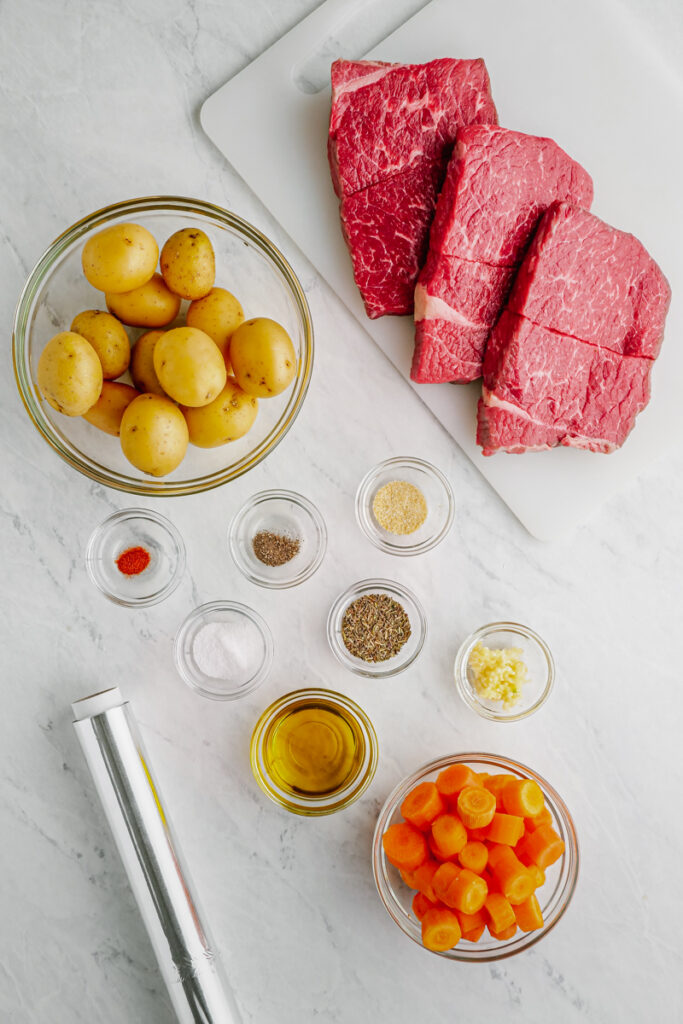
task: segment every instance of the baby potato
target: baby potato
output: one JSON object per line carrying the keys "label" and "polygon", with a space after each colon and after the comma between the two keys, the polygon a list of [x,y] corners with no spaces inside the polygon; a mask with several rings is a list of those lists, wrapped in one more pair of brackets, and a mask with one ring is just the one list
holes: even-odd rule
{"label": "baby potato", "polygon": [[82,253],[82,266],[86,279],[96,288],[104,292],[115,293],[126,292],[139,287],[151,278],[155,270],[159,255],[158,245],[152,234],[144,227],[129,222],[110,226],[93,235],[85,244]]}
{"label": "baby potato", "polygon": [[86,421],[103,431],[114,436],[119,436],[122,417],[125,410],[140,393],[134,388],[127,384],[105,380],[103,383],[101,395],[97,401],[83,416]]}
{"label": "baby potato", "polygon": [[144,393],[152,393],[162,396],[166,394],[159,381],[154,368],[153,357],[154,348],[158,340],[165,332],[160,330],[152,330],[141,335],[133,346],[130,365],[130,372],[135,388]]}
{"label": "baby potato", "polygon": [[170,291],[160,274],[155,273],[149,280],[139,287],[124,293],[105,292],[106,303],[110,312],[124,323],[133,326],[156,328],[165,326],[175,319],[179,312],[181,301],[180,297]]}
{"label": "baby potato", "polygon": [[56,410],[69,416],[81,416],[96,403],[101,393],[103,382],[102,366],[95,350],[85,338],[74,332],[60,332],[49,341],[40,356],[37,373],[38,386],[44,398]]}
{"label": "baby potato", "polygon": [[229,357],[233,372],[239,386],[248,394],[265,398],[275,396],[287,388],[295,376],[297,363],[296,355],[292,341],[282,326],[269,318],[255,318],[243,323],[232,335],[229,346]]}
{"label": "baby potato", "polygon": [[187,311],[186,320],[187,325],[201,330],[208,334],[219,347],[229,369],[229,358],[228,349],[230,337],[244,320],[244,312],[238,300],[228,290],[215,286],[206,296],[191,303]]}
{"label": "baby potato", "polygon": [[125,410],[122,417],[120,431],[121,444],[124,455],[137,469],[152,476],[161,477],[171,472],[181,463],[187,449],[189,437],[187,425],[181,411],[170,399],[152,394],[143,394],[135,398]]}
{"label": "baby potato", "polygon": [[258,399],[243,392],[232,377],[228,377],[225,387],[211,403],[199,408],[182,407],[182,411],[188,424],[190,442],[196,446],[206,448],[215,447],[235,440],[245,435],[251,428],[256,418],[258,410]]}
{"label": "baby potato", "polygon": [[208,405],[222,390],[226,383],[227,375],[225,363],[218,347],[212,339],[202,331],[191,327],[180,327],[166,332],[156,342],[153,353],[154,368],[161,386],[170,397],[184,406],[197,407]]}
{"label": "baby potato", "polygon": [[185,228],[176,232],[167,240],[162,249],[160,263],[162,274],[167,285],[174,293],[186,299],[195,300],[207,295],[212,289],[215,279],[215,254],[210,240],[204,232],[197,228]]}
{"label": "baby potato", "polygon": [[86,338],[95,350],[100,360],[104,379],[109,380],[119,377],[128,369],[131,355],[129,338],[121,323],[109,313],[99,310],[87,310],[80,313],[74,318],[70,330]]}

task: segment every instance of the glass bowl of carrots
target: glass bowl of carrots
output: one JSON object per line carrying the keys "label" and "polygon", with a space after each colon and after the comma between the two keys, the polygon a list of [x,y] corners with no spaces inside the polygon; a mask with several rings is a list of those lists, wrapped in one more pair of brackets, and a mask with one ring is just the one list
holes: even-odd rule
{"label": "glass bowl of carrots", "polygon": [[464,962],[489,962],[512,956],[534,945],[556,925],[569,905],[577,882],[579,866],[578,840],[569,810],[555,789],[541,776],[523,764],[491,754],[467,753],[443,757],[424,765],[394,788],[381,810],[373,837],[373,873],[380,897],[391,918],[413,941],[448,959]]}

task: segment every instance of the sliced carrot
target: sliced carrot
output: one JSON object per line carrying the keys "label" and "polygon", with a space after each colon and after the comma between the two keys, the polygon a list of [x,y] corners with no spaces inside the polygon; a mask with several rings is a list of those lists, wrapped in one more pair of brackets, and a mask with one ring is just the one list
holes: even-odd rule
{"label": "sliced carrot", "polygon": [[545,882],[545,873],[535,864],[531,864],[527,866],[534,879],[534,885],[535,889],[542,887]]}
{"label": "sliced carrot", "polygon": [[409,888],[414,889],[418,888],[415,882],[414,873],[413,871],[408,871],[404,869],[399,869],[399,873],[401,877],[404,882]]}
{"label": "sliced carrot", "polygon": [[454,801],[461,789],[469,785],[475,785],[477,782],[477,776],[468,765],[460,763],[456,763],[441,771],[437,777],[436,782],[437,788],[443,797],[450,801]]}
{"label": "sliced carrot", "polygon": [[534,781],[530,779],[517,779],[506,782],[501,791],[501,796],[504,811],[509,814],[529,818],[541,813],[544,807],[544,797],[540,786]]}
{"label": "sliced carrot", "polygon": [[435,860],[431,859],[426,859],[413,873],[414,883],[414,887],[424,894],[429,900],[436,901],[437,898],[434,892],[432,883],[433,877],[439,867],[439,863]]}
{"label": "sliced carrot", "polygon": [[457,917],[452,911],[446,908],[429,908],[422,917],[422,943],[428,949],[440,952],[453,948],[460,941],[461,932]]}
{"label": "sliced carrot", "polygon": [[432,879],[432,885],[434,893],[439,900],[447,905],[450,905],[449,893],[450,887],[460,873],[462,869],[452,862],[448,861],[440,865]]}
{"label": "sliced carrot", "polygon": [[484,907],[475,913],[471,914],[464,913],[458,909],[456,912],[463,936],[468,933],[481,926],[485,926],[488,919]]}
{"label": "sliced carrot", "polygon": [[401,804],[401,813],[404,819],[423,831],[428,830],[435,818],[446,810],[445,800],[439,792],[434,782],[423,782],[410,791]]}
{"label": "sliced carrot", "polygon": [[499,812],[496,811],[487,830],[487,838],[490,842],[512,846],[516,845],[522,837],[524,833],[524,819],[521,817]]}
{"label": "sliced carrot", "polygon": [[462,934],[462,938],[470,942],[477,942],[481,937],[484,931],[486,926],[484,924],[480,924],[480,925],[470,931]]}
{"label": "sliced carrot", "polygon": [[541,825],[534,831],[527,834],[520,845],[521,857],[536,865],[543,871],[561,857],[565,850],[565,845],[562,839],[550,825]]}
{"label": "sliced carrot", "polygon": [[411,906],[414,914],[417,919],[421,921],[424,915],[428,909],[432,909],[440,905],[438,902],[429,900],[423,893],[417,892],[413,898]]}
{"label": "sliced carrot", "polygon": [[468,829],[468,841],[483,841],[487,839],[488,826],[482,828],[478,828]]}
{"label": "sliced carrot", "polygon": [[382,837],[383,849],[388,860],[397,868],[412,871],[420,865],[427,857],[427,845],[424,835],[412,825],[405,822],[390,825]]}
{"label": "sliced carrot", "polygon": [[467,842],[467,832],[460,818],[453,814],[442,814],[433,822],[431,831],[436,847],[443,857],[453,857],[457,855]]}
{"label": "sliced carrot", "polygon": [[458,854],[458,859],[463,868],[467,868],[477,874],[480,874],[486,867],[488,859],[488,850],[485,844],[479,841],[468,841],[463,848]]}
{"label": "sliced carrot", "polygon": [[511,925],[516,923],[515,913],[509,901],[501,893],[489,893],[487,897],[484,905],[489,925],[489,930],[493,929],[497,932],[503,931]]}
{"label": "sliced carrot", "polygon": [[511,904],[518,905],[525,901],[534,891],[534,878],[528,869],[521,862],[510,847],[493,843],[489,848],[489,868],[495,880],[499,883],[502,893]]}
{"label": "sliced carrot", "polygon": [[462,789],[458,795],[457,802],[457,808],[460,819],[466,828],[482,828],[490,824],[496,812],[496,800],[493,794],[485,788],[480,786],[467,786]]}
{"label": "sliced carrot", "polygon": [[433,858],[440,862],[444,862],[449,860],[439,849],[434,839],[433,835],[430,833],[426,836],[429,850]]}
{"label": "sliced carrot", "polygon": [[483,907],[488,893],[488,889],[486,883],[482,877],[463,867],[457,877],[449,886],[447,904],[467,914],[474,914]]}
{"label": "sliced carrot", "polygon": [[476,774],[477,781],[479,785],[485,785],[486,780],[492,777],[490,773],[486,772],[480,772]]}
{"label": "sliced carrot", "polygon": [[485,881],[489,892],[500,892],[500,886],[488,868],[480,872],[481,876]]}
{"label": "sliced carrot", "polygon": [[502,790],[509,781],[515,781],[517,777],[510,774],[499,774],[497,775],[491,775],[484,783],[484,787],[490,791],[496,798],[497,810],[502,810]]}
{"label": "sliced carrot", "polygon": [[515,935],[517,928],[516,922],[514,923],[507,928],[501,931],[494,931],[489,926],[489,931],[492,937],[499,941],[505,941],[511,938]]}
{"label": "sliced carrot", "polygon": [[542,825],[552,825],[553,821],[552,815],[548,808],[545,805],[542,810],[538,814],[525,818],[525,824],[527,831],[533,831]]}
{"label": "sliced carrot", "polygon": [[526,932],[541,928],[543,927],[543,918],[538,899],[534,893],[529,898],[522,903],[514,907],[516,921],[521,930]]}

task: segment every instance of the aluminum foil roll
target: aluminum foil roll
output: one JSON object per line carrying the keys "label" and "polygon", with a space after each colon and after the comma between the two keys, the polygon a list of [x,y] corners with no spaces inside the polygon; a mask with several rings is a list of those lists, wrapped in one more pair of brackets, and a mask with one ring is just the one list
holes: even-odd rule
{"label": "aluminum foil roll", "polygon": [[150,938],[175,1011],[180,1024],[241,1024],[241,1017],[228,987],[192,890],[191,884],[154,780],[129,704],[124,701],[117,687],[73,703],[74,725]]}

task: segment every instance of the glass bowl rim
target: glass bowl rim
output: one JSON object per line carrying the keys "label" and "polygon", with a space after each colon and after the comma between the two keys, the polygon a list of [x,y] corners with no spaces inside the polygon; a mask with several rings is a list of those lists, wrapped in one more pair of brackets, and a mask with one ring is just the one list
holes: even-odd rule
{"label": "glass bowl rim", "polygon": [[[143,607],[159,603],[171,595],[180,583],[186,567],[186,548],[181,535],[176,526],[160,513],[152,510],[140,508],[125,508],[111,513],[93,530],[86,546],[85,555],[86,570],[91,581],[109,600],[123,607]],[[115,594],[106,587],[93,568],[97,561],[93,556],[94,548],[108,528],[115,524],[130,519],[144,519],[153,522],[164,530],[171,538],[177,553],[176,567],[168,582],[159,590],[150,595],[140,598],[123,598]]]}
{"label": "glass bowl rim", "polygon": [[551,923],[536,932],[526,933],[528,940],[522,948],[512,949],[506,946],[487,954],[482,950],[479,956],[470,955],[470,950],[458,950],[457,946],[450,950],[435,954],[446,959],[463,963],[485,963],[506,959],[524,952],[537,943],[554,928],[564,915],[570,904],[577,885],[580,866],[580,854],[578,838],[572,816],[564,800],[551,784],[540,774],[521,762],[499,755],[483,752],[466,752],[459,754],[445,755],[422,765],[399,782],[388,795],[378,815],[372,842],[372,870],[376,888],[385,910],[404,934],[422,948],[421,942],[416,935],[406,929],[395,908],[390,892],[390,886],[384,871],[385,861],[381,840],[388,823],[409,790],[427,776],[454,763],[487,764],[504,769],[510,769],[535,780],[549,796],[560,813],[569,841],[564,857],[568,857],[568,876],[563,888],[560,907]]}
{"label": "glass bowl rim", "polygon": [[[240,602],[225,600],[216,600],[196,606],[185,618],[177,630],[174,640],[174,659],[177,671],[188,687],[205,698],[217,701],[231,701],[239,699],[254,691],[266,678],[271,668],[274,654],[274,644],[271,630],[264,618],[254,609]],[[258,669],[245,685],[235,692],[227,693],[217,693],[208,690],[194,678],[188,667],[182,654],[182,645],[191,626],[205,615],[215,611],[234,611],[247,618],[257,627],[264,644],[264,653],[262,662]]]}
{"label": "glass bowl rim", "polygon": [[[470,634],[461,644],[455,658],[453,671],[457,690],[464,702],[474,711],[482,717],[491,721],[506,723],[523,720],[533,714],[547,701],[554,684],[556,672],[554,659],[549,646],[536,631],[520,623],[509,621],[500,621],[486,624]],[[466,678],[467,667],[470,653],[475,644],[493,633],[505,631],[515,633],[533,641],[539,649],[545,660],[547,675],[545,684],[537,700],[523,711],[500,712],[484,707],[473,694]]]}
{"label": "glass bowl rim", "polygon": [[[387,678],[399,674],[413,664],[423,649],[427,634],[427,619],[423,606],[415,594],[408,588],[398,582],[382,578],[368,578],[356,582],[350,586],[335,599],[330,608],[327,619],[327,637],[331,651],[343,666],[357,675],[373,679]],[[400,602],[401,598],[411,603],[417,612],[419,633],[416,649],[406,661],[394,667],[376,671],[365,669],[351,661],[351,657],[342,643],[338,643],[333,625],[342,610],[356,598],[375,589],[388,593]],[[389,659],[385,662],[378,662],[373,664],[390,666],[394,659]]]}
{"label": "glass bowl rim", "polygon": [[[310,383],[314,353],[314,336],[311,314],[303,289],[292,267],[279,249],[260,231],[246,220],[224,208],[200,199],[171,195],[157,195],[124,200],[101,208],[80,219],[53,240],[30,272],[19,297],[14,317],[12,335],[12,354],[15,379],[22,402],[32,422],[45,441],[67,464],[99,484],[131,494],[152,497],[167,497],[201,493],[240,477],[270,454],[291,429],[303,404]],[[71,244],[84,236],[92,229],[129,214],[176,212],[202,215],[246,238],[276,270],[284,281],[301,319],[303,336],[298,387],[294,388],[278,424],[253,452],[249,452],[233,466],[204,475],[180,481],[140,480],[109,469],[65,443],[52,425],[36,396],[28,358],[28,317],[36,295],[58,259]]]}
{"label": "glass bowl rim", "polygon": [[[287,589],[304,582],[315,573],[323,561],[327,548],[328,534],[325,522],[320,511],[312,501],[300,493],[286,489],[271,488],[258,492],[247,499],[234,515],[228,529],[228,545],[233,561],[244,577],[254,584],[273,590]],[[280,499],[293,502],[306,512],[315,525],[318,536],[318,546],[314,559],[292,579],[272,580],[254,574],[242,559],[237,546],[237,534],[246,515],[254,508],[269,501]]]}
{"label": "glass bowl rim", "polygon": [[[315,817],[327,815],[346,808],[360,798],[370,785],[375,775],[379,759],[379,746],[376,731],[367,713],[349,696],[333,689],[321,687],[303,687],[282,695],[265,708],[259,717],[252,732],[249,751],[252,773],[261,790],[274,802],[287,810],[300,816]],[[330,804],[307,803],[302,797],[299,804],[281,795],[279,790],[270,786],[268,778],[261,770],[258,758],[258,749],[268,725],[275,715],[289,704],[306,697],[313,699],[317,697],[343,706],[354,718],[361,728],[367,745],[368,762],[364,772],[354,777],[350,791],[343,791],[341,798]]]}
{"label": "glass bowl rim", "polygon": [[[455,500],[452,486],[442,471],[426,460],[411,456],[396,456],[379,462],[366,473],[358,485],[355,498],[355,513],[357,522],[364,535],[379,549],[387,553],[401,557],[423,554],[437,546],[448,534],[453,524],[455,512]],[[367,519],[364,513],[365,500],[373,480],[381,473],[394,466],[398,468],[402,466],[415,467],[421,469],[438,482],[446,495],[447,509],[446,521],[442,527],[435,535],[419,544],[412,546],[403,547],[380,535]]]}

